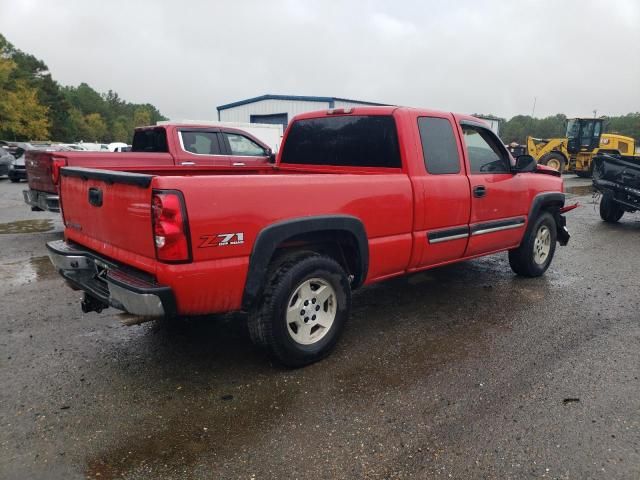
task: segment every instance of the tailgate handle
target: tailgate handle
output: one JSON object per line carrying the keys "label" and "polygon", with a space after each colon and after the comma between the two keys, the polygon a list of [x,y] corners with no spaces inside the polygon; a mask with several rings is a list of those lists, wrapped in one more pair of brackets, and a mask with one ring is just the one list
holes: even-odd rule
{"label": "tailgate handle", "polygon": [[101,189],[94,187],[90,187],[88,193],[88,200],[90,204],[96,207],[101,207],[103,203],[103,193]]}

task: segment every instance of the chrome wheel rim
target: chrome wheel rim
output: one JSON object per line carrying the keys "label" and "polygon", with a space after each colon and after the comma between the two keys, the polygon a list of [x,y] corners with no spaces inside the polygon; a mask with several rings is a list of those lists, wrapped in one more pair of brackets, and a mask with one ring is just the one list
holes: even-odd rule
{"label": "chrome wheel rim", "polygon": [[287,304],[286,320],[288,333],[294,341],[303,345],[311,345],[321,340],[329,331],[335,320],[337,309],[337,300],[335,290],[327,281],[319,278],[312,278],[302,282],[294,291]]}
{"label": "chrome wheel rim", "polygon": [[534,260],[538,265],[542,265],[547,259],[549,255],[551,248],[551,238],[550,229],[546,225],[542,225],[538,230],[536,236],[534,240],[533,252],[534,256]]}

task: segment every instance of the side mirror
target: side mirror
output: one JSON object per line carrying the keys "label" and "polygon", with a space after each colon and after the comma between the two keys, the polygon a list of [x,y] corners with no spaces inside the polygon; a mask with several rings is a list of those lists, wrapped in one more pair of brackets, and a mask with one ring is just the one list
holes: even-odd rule
{"label": "side mirror", "polygon": [[269,158],[269,162],[274,163],[275,163],[276,159],[276,154],[270,149],[266,151]]}
{"label": "side mirror", "polygon": [[519,173],[534,172],[536,169],[537,163],[535,159],[530,155],[521,155],[516,158],[516,164],[513,170],[515,173]]}

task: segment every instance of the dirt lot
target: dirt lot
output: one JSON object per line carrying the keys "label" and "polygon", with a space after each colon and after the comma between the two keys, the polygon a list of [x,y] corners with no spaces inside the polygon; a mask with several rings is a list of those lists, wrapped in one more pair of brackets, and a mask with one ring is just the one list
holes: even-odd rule
{"label": "dirt lot", "polygon": [[[575,190],[583,207],[567,215],[573,236],[569,247],[559,249],[547,275],[536,280],[514,277],[504,254],[399,279],[362,290],[355,295],[353,315],[337,351],[325,361],[297,371],[276,367],[251,346],[241,315],[124,327],[115,312],[81,314],[78,293],[68,289],[47,262],[44,242],[61,237],[61,222],[56,214],[30,212],[21,201],[22,186],[0,181],[0,266],[2,302],[0,321],[0,478],[173,478],[593,478],[640,479],[640,215],[626,215],[617,226],[601,223],[586,186]],[[571,185],[586,185],[575,178]]]}

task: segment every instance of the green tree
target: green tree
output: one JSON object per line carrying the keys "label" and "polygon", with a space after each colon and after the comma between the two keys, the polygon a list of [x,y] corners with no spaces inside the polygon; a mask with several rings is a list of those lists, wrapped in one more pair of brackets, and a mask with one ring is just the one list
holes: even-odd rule
{"label": "green tree", "polygon": [[148,108],[143,107],[139,107],[134,110],[133,119],[133,123],[135,127],[146,126],[151,124],[151,113]]}
{"label": "green tree", "polygon": [[91,113],[84,116],[84,131],[83,133],[86,138],[92,139],[88,141],[95,142],[103,142],[107,134],[107,125],[105,121],[102,116],[98,113]]}
{"label": "green tree", "polygon": [[8,90],[4,92],[0,106],[0,131],[9,136],[17,140],[47,139],[49,135],[49,129],[48,108],[40,104],[38,99],[37,90],[28,86],[25,81],[19,81],[13,86],[13,90]]}

